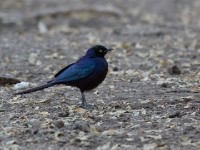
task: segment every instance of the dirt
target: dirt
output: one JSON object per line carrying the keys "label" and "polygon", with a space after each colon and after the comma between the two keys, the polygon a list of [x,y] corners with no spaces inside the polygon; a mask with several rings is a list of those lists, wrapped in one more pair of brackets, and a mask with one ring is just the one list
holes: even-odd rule
{"label": "dirt", "polygon": [[[185,150],[195,150],[200,149],[200,20],[200,1],[196,0],[142,0],[94,1],[90,0],[80,1],[70,0],[66,1],[60,0],[33,0],[15,1],[0,1],[0,75],[2,83],[0,87],[0,149],[79,149],[104,150],[127,149],[149,150],[154,149],[166,150],[170,149]],[[109,64],[109,72],[104,82],[97,88],[86,94],[87,101],[98,106],[94,111],[88,111],[80,108],[81,95],[78,89],[64,86],[57,86],[37,92],[21,96],[14,96],[13,81],[29,82],[31,87],[44,83],[53,77],[55,73],[84,54],[87,49],[96,44],[102,44],[115,50],[106,56]]]}

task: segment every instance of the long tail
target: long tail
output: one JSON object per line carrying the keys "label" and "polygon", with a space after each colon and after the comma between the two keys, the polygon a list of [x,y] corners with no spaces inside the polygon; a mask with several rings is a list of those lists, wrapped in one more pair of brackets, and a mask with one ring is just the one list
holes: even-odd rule
{"label": "long tail", "polygon": [[55,85],[55,83],[51,82],[46,84],[30,89],[26,90],[16,93],[13,94],[15,95],[26,94],[37,91],[42,90],[44,89]]}

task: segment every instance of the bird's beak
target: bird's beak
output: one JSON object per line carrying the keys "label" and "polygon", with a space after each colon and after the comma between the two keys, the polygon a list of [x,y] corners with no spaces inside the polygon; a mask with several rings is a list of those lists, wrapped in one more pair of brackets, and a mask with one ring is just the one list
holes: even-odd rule
{"label": "bird's beak", "polygon": [[108,51],[106,52],[112,51],[114,49],[110,48],[106,50]]}

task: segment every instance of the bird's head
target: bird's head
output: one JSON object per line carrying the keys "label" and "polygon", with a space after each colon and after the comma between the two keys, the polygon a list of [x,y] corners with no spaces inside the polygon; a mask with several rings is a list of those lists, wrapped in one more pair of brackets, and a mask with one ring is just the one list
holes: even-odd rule
{"label": "bird's head", "polygon": [[96,45],[94,46],[89,49],[88,50],[86,53],[87,56],[94,57],[104,57],[107,53],[108,52],[114,49],[109,49],[101,45]]}

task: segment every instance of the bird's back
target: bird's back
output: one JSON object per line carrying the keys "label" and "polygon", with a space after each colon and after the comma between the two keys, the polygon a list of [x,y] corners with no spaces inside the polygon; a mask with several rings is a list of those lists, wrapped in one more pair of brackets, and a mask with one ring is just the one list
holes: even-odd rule
{"label": "bird's back", "polygon": [[76,81],[86,77],[92,74],[95,69],[95,64],[94,60],[88,59],[83,59],[79,61],[78,61],[73,64],[69,65],[70,66],[64,67],[67,69],[64,69],[60,72],[55,75],[55,77],[54,82],[59,83],[63,83],[67,84],[69,82]]}

